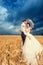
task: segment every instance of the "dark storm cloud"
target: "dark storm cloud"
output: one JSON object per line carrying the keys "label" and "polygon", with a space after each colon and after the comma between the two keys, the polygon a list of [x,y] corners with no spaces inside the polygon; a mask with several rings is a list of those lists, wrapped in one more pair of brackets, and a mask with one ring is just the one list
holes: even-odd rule
{"label": "dark storm cloud", "polygon": [[[0,0],[0,6],[1,8],[0,8],[0,16],[1,18],[0,18],[0,24],[2,25],[0,26],[0,33],[2,32],[4,34],[1,30],[1,28],[5,31],[6,34],[9,33],[11,34],[19,33],[18,29],[20,28],[20,24],[21,24],[21,22],[24,18],[29,18],[32,19],[35,24],[35,27],[33,28],[32,33],[34,34],[36,32],[36,34],[42,34],[43,32],[42,32],[43,31],[43,0]],[[4,10],[1,13],[1,9]],[[40,33],[38,33],[39,31]],[[4,14],[6,14],[4,15]],[[2,22],[2,24],[1,23]],[[5,29],[5,28],[7,28]],[[6,31],[8,31],[6,32]],[[6,10],[6,11],[5,10]],[[4,12],[3,12],[4,11]],[[3,17],[3,18],[2,18]],[[3,23],[4,22],[4,23]],[[6,25],[6,26],[5,26]],[[40,32],[41,31],[41,32]]]}
{"label": "dark storm cloud", "polygon": [[22,14],[23,17],[27,17],[34,18],[38,16],[42,16],[43,14],[43,1],[39,0],[27,0],[26,4],[24,6],[18,14],[20,14],[20,17]]}

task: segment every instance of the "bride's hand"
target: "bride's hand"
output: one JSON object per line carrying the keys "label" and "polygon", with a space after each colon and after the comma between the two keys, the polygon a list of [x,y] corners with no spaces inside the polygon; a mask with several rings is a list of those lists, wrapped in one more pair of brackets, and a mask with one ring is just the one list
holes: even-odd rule
{"label": "bride's hand", "polygon": [[30,36],[26,36],[30,39],[32,38]]}
{"label": "bride's hand", "polygon": [[25,31],[27,32],[25,33],[30,32],[30,29],[28,27]]}

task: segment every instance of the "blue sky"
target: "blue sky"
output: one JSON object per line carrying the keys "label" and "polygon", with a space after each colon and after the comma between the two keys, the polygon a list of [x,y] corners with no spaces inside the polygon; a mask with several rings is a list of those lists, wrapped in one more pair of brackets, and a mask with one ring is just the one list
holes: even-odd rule
{"label": "blue sky", "polygon": [[34,27],[31,32],[33,34],[43,34],[43,0],[0,0],[0,34],[20,34],[19,30],[20,28],[20,24],[21,26],[22,21],[24,18],[28,18],[32,19],[32,20],[34,23]]}

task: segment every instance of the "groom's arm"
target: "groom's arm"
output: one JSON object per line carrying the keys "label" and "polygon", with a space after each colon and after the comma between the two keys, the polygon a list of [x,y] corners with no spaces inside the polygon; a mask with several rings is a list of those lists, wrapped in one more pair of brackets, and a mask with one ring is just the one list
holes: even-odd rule
{"label": "groom's arm", "polygon": [[21,25],[21,30],[26,36],[27,34],[26,30],[25,25]]}
{"label": "groom's arm", "polygon": [[21,30],[30,40],[30,36],[27,34],[27,30],[24,25],[21,25]]}

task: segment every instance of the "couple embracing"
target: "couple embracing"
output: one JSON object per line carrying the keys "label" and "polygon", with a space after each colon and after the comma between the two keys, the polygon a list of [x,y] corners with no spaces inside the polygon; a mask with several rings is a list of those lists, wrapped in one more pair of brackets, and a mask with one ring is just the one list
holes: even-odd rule
{"label": "couple embracing", "polygon": [[24,22],[21,24],[21,35],[23,43],[23,48],[22,46],[23,52],[23,54],[27,61],[27,65],[31,64],[32,65],[38,65],[38,63],[36,57],[37,55],[39,59],[38,53],[39,55],[43,50],[42,45],[40,43],[30,32],[34,25],[32,21],[30,19],[26,19],[22,21]]}

